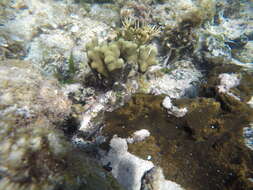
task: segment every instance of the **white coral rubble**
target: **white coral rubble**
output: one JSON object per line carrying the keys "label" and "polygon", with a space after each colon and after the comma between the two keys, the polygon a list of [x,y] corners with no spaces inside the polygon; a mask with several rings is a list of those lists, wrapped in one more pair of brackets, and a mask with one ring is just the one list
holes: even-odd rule
{"label": "white coral rubble", "polygon": [[115,136],[110,142],[111,149],[106,157],[102,160],[105,165],[109,163],[112,168],[112,173],[113,175],[118,181],[122,186],[128,190],[140,190],[141,184],[141,179],[145,172],[149,170],[154,166],[152,162],[144,160],[141,159],[128,152],[128,148],[126,139],[120,138]]}
{"label": "white coral rubble", "polygon": [[127,142],[130,143],[139,142],[144,140],[148,137],[150,136],[150,132],[149,131],[145,129],[140,129],[142,130],[139,130],[133,133],[133,135],[131,137],[127,138]]}
{"label": "white coral rubble", "polygon": [[162,103],[163,107],[167,109],[168,113],[177,117],[181,117],[185,116],[185,115],[187,112],[188,111],[187,108],[179,108],[175,106],[174,107],[171,101],[170,97],[166,96],[168,97],[165,97]]}
{"label": "white coral rubble", "polygon": [[[108,165],[112,168],[112,174],[126,190],[137,190],[144,189],[148,188],[148,190],[183,190],[183,188],[179,185],[174,182],[165,179],[161,168],[157,167],[150,161],[144,160],[128,152],[128,147],[126,139],[115,136],[110,140],[110,146],[111,148],[107,155],[105,155],[102,159],[103,164]],[[139,130],[141,131],[137,131],[137,134],[140,133],[147,135],[147,131]]]}
{"label": "white coral rubble", "polygon": [[238,100],[240,100],[240,98],[236,96],[231,92],[230,93],[230,89],[235,87],[239,85],[240,83],[240,79],[238,75],[239,74],[235,74],[223,73],[224,74],[220,74],[219,77],[220,81],[220,85],[218,87],[219,93],[225,93],[233,97]]}

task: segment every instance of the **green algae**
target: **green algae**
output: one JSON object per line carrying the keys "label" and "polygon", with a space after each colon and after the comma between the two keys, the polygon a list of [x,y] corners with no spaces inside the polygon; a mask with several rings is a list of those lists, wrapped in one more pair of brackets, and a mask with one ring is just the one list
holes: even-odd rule
{"label": "green algae", "polygon": [[253,153],[244,145],[242,134],[242,129],[247,126],[253,120],[253,111],[245,104],[229,100],[227,104],[236,104],[237,110],[233,109],[223,109],[224,102],[209,98],[183,99],[175,101],[173,103],[179,107],[187,107],[188,111],[186,115],[181,118],[177,118],[171,115],[168,116],[167,111],[161,106],[164,96],[157,96],[141,94],[135,94],[131,100],[122,107],[112,112],[105,113],[105,122],[106,126],[103,131],[105,136],[111,137],[115,134],[124,138],[128,137],[137,130],[146,129],[150,131],[151,135],[145,141],[132,144],[129,145],[129,151],[134,154],[139,156],[144,159],[151,155],[153,163],[162,167],[166,178],[174,181],[180,184],[186,189],[205,190],[224,189],[249,189],[253,187],[247,178],[252,178]]}
{"label": "green algae", "polygon": [[54,75],[60,83],[65,84],[69,84],[74,83],[77,81],[74,78],[76,74],[77,76],[78,69],[76,65],[75,64],[73,54],[71,54],[67,62],[67,71],[66,69],[65,73],[61,67],[56,67],[56,71],[55,71]]}

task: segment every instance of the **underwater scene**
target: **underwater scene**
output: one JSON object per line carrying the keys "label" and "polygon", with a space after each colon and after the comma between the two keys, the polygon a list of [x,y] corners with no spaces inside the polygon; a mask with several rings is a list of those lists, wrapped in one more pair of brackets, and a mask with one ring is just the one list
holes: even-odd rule
{"label": "underwater scene", "polygon": [[253,190],[253,0],[0,0],[0,190]]}

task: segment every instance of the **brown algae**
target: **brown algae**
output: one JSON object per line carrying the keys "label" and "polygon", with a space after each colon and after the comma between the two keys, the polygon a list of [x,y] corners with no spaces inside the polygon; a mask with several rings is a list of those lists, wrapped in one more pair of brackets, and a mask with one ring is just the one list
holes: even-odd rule
{"label": "brown algae", "polygon": [[[150,130],[151,136],[144,141],[132,144],[129,144],[129,151],[145,160],[151,156],[153,163],[162,167],[164,171],[166,179],[174,181],[178,183],[188,190],[222,190],[227,189],[240,190],[251,189],[253,186],[249,179],[253,177],[252,169],[253,165],[253,152],[248,149],[244,144],[242,133],[243,128],[248,126],[253,118],[253,111],[245,104],[236,101],[232,102],[238,110],[230,109],[232,110],[223,109],[223,103],[210,98],[182,99],[173,102],[179,107],[187,107],[188,111],[186,115],[180,118],[170,115],[168,116],[167,112],[162,106],[163,96],[157,96],[141,94],[135,94],[131,100],[122,107],[112,112],[105,113],[105,120],[106,126],[103,131],[104,135],[110,138],[115,134],[124,138],[128,137],[136,131],[142,129]],[[229,96],[223,95],[229,100]]]}

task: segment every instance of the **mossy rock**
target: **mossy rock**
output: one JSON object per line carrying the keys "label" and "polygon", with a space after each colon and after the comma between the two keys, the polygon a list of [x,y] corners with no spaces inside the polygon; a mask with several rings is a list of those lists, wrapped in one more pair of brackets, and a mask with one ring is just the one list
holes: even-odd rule
{"label": "mossy rock", "polygon": [[239,97],[241,101],[245,103],[249,101],[253,95],[253,73],[244,69],[243,67],[231,64],[225,64],[223,65],[217,66],[211,69],[209,73],[208,72],[207,80],[206,84],[202,85],[201,95],[211,97],[223,98],[221,97],[225,95],[220,93],[219,94],[217,86],[221,83],[220,82],[219,75],[223,73],[233,74],[238,74],[238,75],[240,79],[240,83],[239,85],[235,87],[230,89],[230,90],[235,96]]}
{"label": "mossy rock", "polygon": [[243,138],[243,128],[248,126],[253,119],[253,110],[243,103],[231,102],[231,106],[236,103],[238,110],[231,110],[223,109],[223,103],[212,98],[183,99],[174,101],[174,105],[181,107],[187,107],[188,111],[184,117],[178,118],[168,114],[166,110],[162,106],[163,96],[157,96],[141,94],[135,94],[131,100],[122,107],[114,111],[105,114],[105,122],[106,126],[103,130],[103,134],[109,138],[116,134],[120,137],[127,138],[136,131],[142,129],[148,129],[152,135],[142,142],[138,142],[133,144],[129,144],[129,151],[134,154],[144,159],[151,156],[153,162],[163,168],[166,178],[182,185],[185,189],[206,190],[223,189],[238,190],[249,189],[253,188],[253,184],[247,179],[253,177],[252,171],[253,167],[253,152],[245,146]]}
{"label": "mossy rock", "polygon": [[120,190],[121,188],[113,177],[106,171],[92,158],[83,152],[73,147],[59,125],[65,122],[70,113],[71,103],[61,90],[58,85],[57,81],[51,78],[47,78],[40,73],[37,69],[27,62],[16,60],[6,60],[1,63],[0,70],[0,148],[0,169],[0,190],[54,190],[58,189],[65,190]]}

